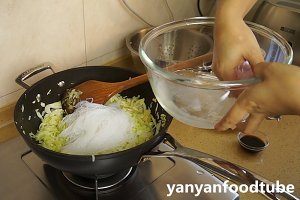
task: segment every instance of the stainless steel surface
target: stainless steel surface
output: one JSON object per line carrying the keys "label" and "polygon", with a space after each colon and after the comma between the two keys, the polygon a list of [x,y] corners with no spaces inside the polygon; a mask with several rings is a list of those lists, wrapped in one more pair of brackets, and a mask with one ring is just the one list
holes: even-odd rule
{"label": "stainless steel surface", "polygon": [[21,137],[18,137],[1,144],[0,145],[0,159],[1,157],[0,166],[0,199],[7,200],[14,200],[18,199],[31,200],[51,200],[55,199],[54,195],[50,193],[50,192],[31,171],[24,163],[21,158],[22,154],[29,151],[28,147],[24,142]]}
{"label": "stainless steel surface", "polygon": [[166,64],[173,64],[179,61],[187,60],[198,56],[203,55],[213,50],[213,40],[209,27],[204,26],[199,28],[200,27],[190,27],[190,28],[174,30],[169,32],[165,35],[156,40],[151,46],[154,50],[152,56],[156,58],[155,62],[160,63],[162,62]]}
{"label": "stainless steel surface", "polygon": [[[168,35],[168,40],[159,40],[156,45],[160,48],[156,49],[157,58],[157,62],[160,62],[172,64],[176,63],[178,61],[184,60],[187,58],[193,58],[199,55],[203,55],[208,52],[212,50],[213,46],[213,42],[212,37],[208,36],[205,34],[200,32],[196,29],[192,30],[193,29],[179,29],[179,30],[172,32]],[[154,28],[147,28],[138,31],[131,34],[126,37],[126,43],[127,47],[130,51],[135,65],[144,67],[144,66],[140,59],[138,54],[139,46],[141,40],[149,31]]]}
{"label": "stainless steel surface", "polygon": [[[266,185],[271,185],[275,184],[259,175],[244,168],[228,161],[224,160],[208,154],[191,149],[184,147],[177,142],[174,138],[170,137],[164,142],[174,148],[174,151],[159,153],[155,156],[167,157],[171,157],[169,156],[183,158],[189,160],[202,167],[206,170],[210,172],[221,176],[237,183],[250,185],[256,182],[260,183],[262,182]],[[283,191],[279,193],[272,193],[265,191],[261,193],[268,198],[277,200],[283,198],[291,200],[298,200],[298,198],[292,194],[286,191]]]}
{"label": "stainless steel surface", "polygon": [[[31,200],[74,199],[78,200],[83,199],[95,199],[95,190],[78,190],[75,185],[69,182],[63,177],[62,172],[46,164],[27,148],[21,137],[18,137],[0,145],[0,154],[2,161],[0,164],[0,182],[1,186],[0,189],[1,199],[10,200],[20,199]],[[99,199],[135,199],[140,200],[145,199],[154,200],[167,198],[168,190],[165,184],[223,184],[220,180],[192,162],[179,158],[170,159],[168,158],[149,158],[140,163],[132,176],[118,188],[112,192],[99,190]],[[210,194],[206,193],[201,193],[197,199],[213,200],[218,199],[238,199],[238,193],[225,193]],[[168,199],[176,200],[187,199],[196,199],[193,193],[182,194],[175,193]],[[162,149],[167,147],[163,146]]]}
{"label": "stainless steel surface", "polygon": [[300,16],[300,1],[290,0],[265,0],[256,12],[253,18],[253,21],[259,24],[261,24],[272,29],[277,32],[281,35],[289,42],[292,47],[294,51],[294,55],[293,64],[300,65],[300,22],[299,24]]}
{"label": "stainless steel surface", "polygon": [[137,68],[139,72],[145,73],[146,71],[146,69],[144,65],[140,59],[138,52],[140,41],[153,27],[148,27],[150,28],[145,28],[134,32],[125,37],[126,45],[131,54],[131,55],[134,65],[139,68]]}
{"label": "stainless steel surface", "polygon": [[16,79],[15,82],[26,89],[27,89],[31,86],[24,82],[24,81],[29,78],[36,74],[37,74],[48,69],[49,69],[53,72],[51,73],[55,73],[52,67],[55,66],[51,63],[47,62],[40,64],[39,65],[28,70],[27,70],[19,75]]}
{"label": "stainless steel surface", "polygon": [[62,173],[65,178],[72,183],[77,186],[86,189],[95,189],[104,190],[115,187],[128,178],[132,173],[134,169],[132,167],[128,169],[111,177],[108,178],[108,180],[104,178],[103,177],[99,183],[98,184],[98,179],[91,179],[93,180],[89,179],[83,178],[79,176],[74,175],[69,173],[63,172]]}

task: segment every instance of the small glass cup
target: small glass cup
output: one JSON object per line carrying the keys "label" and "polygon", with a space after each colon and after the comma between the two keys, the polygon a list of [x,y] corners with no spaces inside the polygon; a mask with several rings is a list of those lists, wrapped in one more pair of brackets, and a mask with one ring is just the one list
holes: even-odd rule
{"label": "small glass cup", "polygon": [[259,152],[265,149],[269,144],[269,140],[268,136],[264,133],[260,131],[257,131],[251,134],[248,134],[241,132],[238,133],[237,136],[238,141],[241,146],[247,150],[251,152]]}

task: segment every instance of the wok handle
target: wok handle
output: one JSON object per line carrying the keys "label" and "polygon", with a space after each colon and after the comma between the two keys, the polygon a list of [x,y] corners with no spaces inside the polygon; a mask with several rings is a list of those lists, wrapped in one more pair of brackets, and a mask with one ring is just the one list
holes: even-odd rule
{"label": "wok handle", "polygon": [[54,66],[53,64],[49,62],[45,62],[38,65],[37,66],[27,70],[19,75],[15,80],[15,82],[24,88],[27,89],[31,86],[24,82],[25,80],[45,70],[49,69],[54,73],[55,73],[53,69],[51,68]]}
{"label": "wok handle", "polygon": [[[213,174],[216,174],[237,183],[249,185],[254,184],[257,180],[258,184],[262,183],[270,185],[275,184],[266,179],[242,167],[222,159],[199,151],[184,147],[177,142],[173,137],[168,134],[165,136],[164,143],[166,144],[174,149],[173,151],[155,152],[151,152],[150,155],[145,155],[144,157],[178,157],[186,159],[193,162]],[[266,190],[264,194],[258,186],[258,190],[269,199],[276,200],[280,199],[275,195],[279,194],[283,197],[290,200],[297,200],[298,198],[291,194],[285,191],[280,191],[280,193],[268,193]]]}

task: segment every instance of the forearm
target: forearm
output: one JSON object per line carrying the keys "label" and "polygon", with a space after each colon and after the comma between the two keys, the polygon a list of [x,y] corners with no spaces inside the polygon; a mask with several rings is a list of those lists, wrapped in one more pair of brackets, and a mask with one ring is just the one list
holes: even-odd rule
{"label": "forearm", "polygon": [[226,18],[233,19],[243,19],[256,2],[258,0],[218,0],[217,4],[216,17],[218,19]]}
{"label": "forearm", "polygon": [[[297,66],[292,66],[294,65],[290,66],[294,68],[294,70],[292,74],[290,74],[289,78],[287,78],[289,83],[289,87],[285,88],[285,90],[288,90],[287,94],[285,98],[284,97],[282,97],[288,101],[287,105],[288,104],[290,108],[291,112],[292,111],[291,115],[292,114],[300,115],[300,68]],[[288,77],[287,74],[286,77]]]}

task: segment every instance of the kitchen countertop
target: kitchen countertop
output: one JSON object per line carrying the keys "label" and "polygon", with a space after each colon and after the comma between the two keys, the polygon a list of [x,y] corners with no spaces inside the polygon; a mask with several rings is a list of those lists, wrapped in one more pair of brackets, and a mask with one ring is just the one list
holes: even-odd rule
{"label": "kitchen countertop", "polygon": [[[208,130],[196,128],[186,125],[176,120],[173,120],[168,130],[169,133],[183,145],[221,158],[244,167],[266,178],[271,181],[279,180],[279,182],[286,185],[292,183],[295,187],[295,195],[300,197],[300,141],[300,116],[284,116],[281,122],[266,120],[260,125],[260,130],[269,136],[270,145],[263,151],[255,154],[247,152],[241,148],[237,140],[237,131],[218,132],[214,130]],[[18,135],[13,123],[9,123],[9,124],[0,128],[0,143],[10,139]],[[122,66],[132,66],[132,62],[129,58],[127,58],[107,64],[109,65]],[[265,199],[264,197],[255,195],[255,197],[241,194],[241,199]],[[8,118],[4,115],[11,115],[12,112],[6,112],[0,112],[0,118]]]}
{"label": "kitchen countertop", "polygon": [[[285,185],[292,184],[295,186],[296,196],[300,198],[300,144],[300,116],[285,116],[280,122],[274,121],[269,121],[265,120],[261,125],[259,129],[267,134],[269,138],[270,144],[264,151],[254,154],[248,152],[241,148],[237,140],[237,131],[218,132],[214,130],[208,130],[191,127],[177,121],[178,120],[173,120],[168,132],[183,145],[224,159],[244,167],[274,182],[277,180]],[[249,199],[254,199],[253,197],[249,197]]]}

